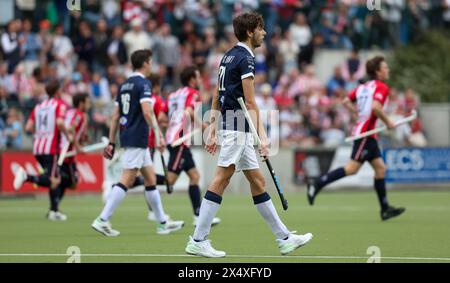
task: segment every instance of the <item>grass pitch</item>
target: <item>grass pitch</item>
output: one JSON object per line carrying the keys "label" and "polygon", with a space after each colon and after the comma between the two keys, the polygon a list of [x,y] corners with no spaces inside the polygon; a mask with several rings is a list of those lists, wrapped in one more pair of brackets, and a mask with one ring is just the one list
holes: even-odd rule
{"label": "grass pitch", "polygon": [[239,262],[243,263],[264,262],[276,263],[281,262],[366,262],[373,253],[367,251],[370,246],[377,246],[380,251],[381,262],[450,262],[450,191],[393,191],[388,194],[390,202],[397,206],[405,206],[408,210],[401,216],[382,223],[380,218],[376,195],[373,191],[355,192],[324,192],[317,199],[314,207],[308,206],[304,192],[286,195],[289,202],[289,211],[283,211],[276,193],[272,191],[272,198],[282,219],[290,230],[296,230],[300,233],[312,232],[315,238],[306,246],[295,251],[289,257],[280,255],[272,233],[258,214],[249,195],[225,194],[218,216],[222,219],[222,224],[212,228],[211,237],[214,248],[227,251],[227,257],[222,259],[208,259],[185,255],[184,250],[189,235],[193,233],[191,206],[187,193],[162,194],[166,212],[174,219],[186,220],[184,229],[169,235],[156,235],[156,223],[146,220],[147,212],[144,197],[140,194],[129,194],[112,218],[113,227],[122,233],[118,238],[108,238],[94,231],[90,226],[94,218],[98,216],[103,206],[100,196],[66,196],[60,209],[69,216],[68,222],[51,222],[45,219],[49,201],[44,196],[33,199],[0,199],[0,262],[66,262],[69,258],[66,250],[71,246],[78,246],[81,252],[81,262],[175,262],[179,263],[218,262]]}

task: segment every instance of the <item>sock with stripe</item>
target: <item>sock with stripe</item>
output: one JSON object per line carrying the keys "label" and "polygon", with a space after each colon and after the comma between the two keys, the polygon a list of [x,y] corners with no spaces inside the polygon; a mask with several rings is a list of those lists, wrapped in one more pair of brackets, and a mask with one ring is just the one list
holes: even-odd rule
{"label": "sock with stripe", "polygon": [[253,201],[258,211],[265,221],[270,228],[277,239],[288,239],[290,232],[280,219],[271,199],[269,194],[265,191],[264,193],[253,197]]}
{"label": "sock with stripe", "polygon": [[151,207],[153,211],[158,222],[162,224],[166,223],[167,220],[165,212],[164,212],[162,203],[159,191],[156,188],[156,186],[147,186],[145,189],[145,195],[148,206]]}
{"label": "sock with stripe", "polygon": [[195,229],[193,237],[194,241],[201,241],[206,240],[209,234],[212,222],[221,204],[222,200],[221,196],[211,191],[207,191],[205,195],[201,204],[200,209],[198,221]]}
{"label": "sock with stripe", "polygon": [[112,190],[107,200],[104,208],[100,215],[100,219],[103,221],[108,221],[110,217],[111,217],[115,210],[123,200],[125,197],[128,189],[122,184],[118,183],[114,185],[113,186]]}
{"label": "sock with stripe", "polygon": [[195,216],[199,216],[200,209],[201,203],[201,193],[200,189],[198,185],[190,185],[189,188],[189,195],[193,209],[194,214]]}

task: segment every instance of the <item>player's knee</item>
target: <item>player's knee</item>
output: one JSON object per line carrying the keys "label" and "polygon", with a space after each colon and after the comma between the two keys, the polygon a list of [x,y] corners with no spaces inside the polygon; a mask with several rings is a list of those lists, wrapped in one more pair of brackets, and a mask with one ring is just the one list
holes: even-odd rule
{"label": "player's knee", "polygon": [[261,175],[257,177],[256,177],[251,181],[252,187],[260,191],[264,191],[265,189],[266,183],[265,178]]}
{"label": "player's knee", "polygon": [[378,165],[376,169],[375,167],[375,178],[380,179],[385,177],[386,170],[386,166],[384,165],[380,165],[379,167]]}
{"label": "player's knee", "polygon": [[194,173],[196,174],[191,174],[190,177],[190,184],[198,184],[200,179],[200,177],[198,173]]}
{"label": "player's knee", "polygon": [[344,169],[346,177],[347,176],[355,175],[358,171],[358,169],[352,166],[346,166]]}

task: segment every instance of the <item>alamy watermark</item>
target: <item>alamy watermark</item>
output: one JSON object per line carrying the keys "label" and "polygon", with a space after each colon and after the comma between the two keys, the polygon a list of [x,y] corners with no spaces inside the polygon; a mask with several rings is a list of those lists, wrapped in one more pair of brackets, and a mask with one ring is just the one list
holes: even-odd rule
{"label": "alamy watermark", "polygon": [[366,252],[368,256],[369,255],[371,256],[367,259],[367,263],[380,263],[381,261],[381,249],[377,246],[371,246],[369,247],[368,248]]}
{"label": "alamy watermark", "polygon": [[81,263],[81,251],[79,247],[77,246],[70,246],[69,248],[68,246],[66,253],[69,257],[66,262],[69,263]]}
{"label": "alamy watermark", "polygon": [[81,11],[81,0],[67,0],[66,5],[68,10],[71,11]]}
{"label": "alamy watermark", "polygon": [[366,5],[367,9],[371,11],[378,10],[378,11],[381,10],[381,0],[367,0],[366,3]]}

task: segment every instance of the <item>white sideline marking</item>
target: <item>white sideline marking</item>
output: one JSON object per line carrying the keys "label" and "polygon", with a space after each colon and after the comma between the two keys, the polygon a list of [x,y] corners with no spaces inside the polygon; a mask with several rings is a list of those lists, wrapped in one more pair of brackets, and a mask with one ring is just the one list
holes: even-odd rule
{"label": "white sideline marking", "polygon": [[[287,259],[291,258],[304,259],[367,259],[369,256],[311,256],[307,255],[303,256],[287,256],[265,255],[228,255],[225,257],[232,258],[282,258]],[[184,254],[80,254],[77,256],[86,257],[193,257],[195,256]],[[439,261],[450,261],[450,258],[437,258],[415,257],[380,257],[380,259],[391,260],[399,260],[420,261],[424,260]],[[53,257],[57,256],[66,257],[70,255],[66,254],[27,254],[0,254],[0,257]]]}

